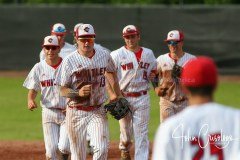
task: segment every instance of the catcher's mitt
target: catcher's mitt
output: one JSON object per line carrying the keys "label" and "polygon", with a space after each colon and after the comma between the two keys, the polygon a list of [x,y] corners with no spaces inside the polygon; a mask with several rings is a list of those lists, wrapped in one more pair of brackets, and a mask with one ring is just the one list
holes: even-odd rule
{"label": "catcher's mitt", "polygon": [[174,80],[178,80],[180,77],[180,75],[182,71],[182,67],[178,65],[175,63],[172,70],[172,77]]}
{"label": "catcher's mitt", "polygon": [[105,109],[110,112],[110,113],[115,119],[119,120],[123,118],[130,112],[131,112],[130,109],[130,105],[128,101],[124,98],[121,98],[117,100],[118,101],[108,103],[108,104],[104,106]]}

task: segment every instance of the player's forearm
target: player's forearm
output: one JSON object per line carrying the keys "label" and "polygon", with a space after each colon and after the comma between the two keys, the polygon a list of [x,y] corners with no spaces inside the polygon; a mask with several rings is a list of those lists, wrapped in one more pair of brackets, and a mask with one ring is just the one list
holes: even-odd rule
{"label": "player's forearm", "polygon": [[112,73],[106,73],[108,84],[109,82],[109,86],[110,86],[117,97],[122,97],[122,94],[120,89],[119,84],[116,73],[114,72],[110,72]]}
{"label": "player's forearm", "polygon": [[117,99],[117,95],[116,95],[108,81],[107,79],[106,81],[106,89],[109,96],[110,101],[113,101]]}
{"label": "player's forearm", "polygon": [[79,95],[79,92],[67,87],[63,86],[61,86],[60,91],[61,96],[69,98],[81,97]]}
{"label": "player's forearm", "polygon": [[37,95],[37,91],[36,91],[32,89],[30,89],[28,93],[28,100],[33,100],[34,101],[35,100]]}

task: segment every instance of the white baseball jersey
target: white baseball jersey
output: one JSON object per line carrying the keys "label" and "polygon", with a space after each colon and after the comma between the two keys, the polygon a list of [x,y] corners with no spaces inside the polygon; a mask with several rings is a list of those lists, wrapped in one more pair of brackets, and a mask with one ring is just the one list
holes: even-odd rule
{"label": "white baseball jersey", "polygon": [[90,98],[89,97],[84,100],[78,101],[78,98],[74,99],[74,98],[69,101],[68,105],[73,106],[77,105],[86,106],[94,106],[102,104],[106,101],[105,82],[105,76],[104,75],[105,71],[110,72],[114,72],[115,68],[114,64],[110,55],[106,50],[102,50],[95,48],[95,55],[91,58],[86,57],[80,54],[79,54],[77,50],[69,56],[65,58],[61,67],[61,69],[59,73],[61,74],[56,81],[60,86],[67,86],[75,90],[78,90],[83,86],[91,83],[92,87]]}
{"label": "white baseball jersey", "polygon": [[168,80],[171,84],[171,82],[176,86],[172,87],[172,91],[170,91],[168,92],[172,94],[167,94],[164,98],[169,100],[171,101],[175,101],[179,100],[184,97],[185,97],[185,95],[182,90],[180,85],[176,85],[175,81],[173,79],[172,81],[171,72],[175,63],[180,66],[182,67],[191,59],[196,57],[188,53],[185,53],[176,63],[174,59],[170,57],[170,53],[165,53],[167,54],[161,55],[157,58],[157,69],[160,74],[160,86],[161,84],[163,79]]}
{"label": "white baseball jersey", "polygon": [[33,89],[36,91],[41,91],[41,95],[42,117],[42,121],[44,137],[46,152],[46,156],[51,159],[58,159],[58,149],[63,153],[68,154],[70,151],[70,146],[67,133],[66,134],[65,121],[65,115],[63,111],[66,107],[67,103],[66,98],[60,96],[60,92],[59,87],[54,83],[56,76],[56,74],[60,66],[55,66],[55,68],[47,64],[45,60],[43,60],[36,64],[32,69],[24,82],[23,86],[29,89]]}
{"label": "white baseball jersey", "polygon": [[118,72],[118,77],[119,81],[120,89],[127,92],[137,92],[145,90],[149,90],[149,84],[148,77],[152,69],[153,70],[155,66],[156,68],[156,59],[153,53],[150,49],[142,47],[142,53],[140,62],[138,63],[135,53],[129,50],[124,46],[120,48],[112,52],[111,51],[111,55],[117,68]]}
{"label": "white baseball jersey", "polygon": [[62,108],[62,109],[66,108],[66,98],[60,96],[60,93],[59,86],[58,86],[54,83],[56,76],[56,74],[59,68],[55,69],[51,66],[47,64],[45,60],[36,64],[32,69],[28,75],[23,85],[25,87],[28,89],[33,89],[36,91],[41,91],[41,105],[42,107],[51,108]]}
{"label": "white baseball jersey", "polygon": [[[151,71],[156,69],[156,60],[152,50],[142,47],[141,46],[141,50],[137,53],[141,53],[141,57],[133,52],[126,49],[124,46],[112,52],[111,55],[116,65],[119,82],[120,88],[123,92],[136,92],[145,91],[149,90],[149,82],[148,77]],[[128,115],[119,121],[121,134],[120,135],[120,139],[119,150],[130,150],[130,145],[125,144],[131,142],[132,135],[134,132],[135,148],[135,160],[141,159],[142,160],[147,160],[149,156],[148,124],[149,120],[150,98],[148,92],[147,94],[141,96],[135,97],[125,97],[129,102],[131,106],[130,107],[132,113],[129,118]]]}
{"label": "white baseball jersey", "polygon": [[[114,63],[109,53],[105,50],[95,48],[95,55],[91,58],[86,57],[80,54],[77,50],[73,53],[65,58],[61,67],[58,73],[61,77],[59,76],[56,82],[59,85],[68,87],[78,91],[83,85],[91,84],[92,86],[90,97],[88,97],[84,100],[78,100],[78,98],[70,98],[68,105],[74,107],[74,108],[67,107],[67,113],[66,120],[71,149],[71,157],[73,160],[86,159],[86,146],[84,145],[86,141],[86,135],[88,134],[90,140],[90,145],[93,146],[94,151],[93,158],[94,160],[101,159],[107,159],[108,143],[109,139],[107,117],[106,112],[102,105],[106,100],[105,78],[104,73],[107,72],[114,72],[115,68]],[[101,105],[101,107],[95,110],[89,111],[83,111],[76,108],[73,106],[79,106],[77,105],[85,107],[92,106]]]}
{"label": "white baseball jersey", "polygon": [[238,160],[240,157],[240,111],[215,103],[207,103],[202,105],[196,106],[192,106],[188,107],[180,113],[167,119],[160,127],[157,132],[154,143],[153,160],[221,160]]}
{"label": "white baseball jersey", "polygon": [[[59,55],[61,58],[65,58],[67,56],[71,53],[75,51],[76,49],[76,47],[75,46],[70,44],[66,42],[65,43],[63,47],[62,47],[59,53]],[[40,61],[45,60],[45,55],[43,49],[42,49],[40,53]]]}

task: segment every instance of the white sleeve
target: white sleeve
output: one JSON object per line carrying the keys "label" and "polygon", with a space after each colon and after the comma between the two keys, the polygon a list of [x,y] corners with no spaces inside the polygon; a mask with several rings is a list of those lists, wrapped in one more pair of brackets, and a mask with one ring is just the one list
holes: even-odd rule
{"label": "white sleeve", "polygon": [[31,70],[28,75],[23,84],[23,88],[24,87],[28,89],[35,89],[33,90],[38,91],[42,88],[40,86],[39,73],[39,63],[37,63]]}
{"label": "white sleeve", "polygon": [[157,70],[157,63],[154,53],[152,51],[150,52],[151,54],[150,58],[152,63],[150,65],[150,71],[155,70]]}
{"label": "white sleeve", "polygon": [[118,57],[116,53],[118,52],[115,51],[113,52],[110,53],[110,54],[115,65],[115,68],[118,69],[118,63],[119,65],[118,58]]}
{"label": "white sleeve", "polygon": [[[167,126],[163,124],[159,127],[155,136],[154,144],[153,149],[152,160],[174,160],[175,151],[173,147],[172,134]],[[180,145],[179,147],[181,147]]]}
{"label": "white sleeve", "polygon": [[107,72],[115,72],[116,71],[116,67],[114,61],[110,55],[109,55],[106,69]]}
{"label": "white sleeve", "polygon": [[40,61],[45,60],[45,56],[43,48],[40,53]]}
{"label": "white sleeve", "polygon": [[55,83],[60,86],[70,86],[71,82],[72,82],[72,78],[71,74],[72,74],[69,64],[67,60],[67,59],[68,58],[64,59],[62,63],[57,72],[56,76]]}

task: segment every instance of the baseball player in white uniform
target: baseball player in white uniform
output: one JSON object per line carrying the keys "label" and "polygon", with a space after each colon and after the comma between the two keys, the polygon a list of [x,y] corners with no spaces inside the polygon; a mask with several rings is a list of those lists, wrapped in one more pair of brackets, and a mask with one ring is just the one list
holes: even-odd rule
{"label": "baseball player in white uniform", "polygon": [[69,137],[70,141],[71,155],[72,160],[86,160],[86,134],[89,134],[91,141],[91,146],[93,146],[93,160],[106,160],[108,151],[109,135],[107,118],[105,109],[104,109],[103,105],[106,100],[105,78],[108,79],[117,96],[121,95],[118,83],[113,80],[117,79],[113,76],[115,71],[114,63],[109,53],[105,50],[98,49],[93,47],[94,45],[95,33],[92,25],[88,24],[84,24],[77,29],[77,43],[78,49],[72,54],[64,59],[59,74],[62,74],[57,79],[56,83],[61,86],[61,94],[69,99],[66,118]]}
{"label": "baseball player in white uniform", "polygon": [[140,37],[140,33],[136,26],[132,25],[127,25],[123,30],[122,34],[126,45],[110,53],[114,61],[117,71],[120,87],[124,97],[128,100],[131,106],[132,115],[128,116],[124,118],[119,121],[121,134],[120,137],[120,143],[119,147],[121,151],[121,160],[130,160],[129,150],[131,145],[132,129],[134,134],[135,142],[135,160],[147,160],[149,155],[149,151],[148,128],[149,118],[150,100],[148,91],[150,87],[149,86],[149,76],[152,70],[156,69],[156,59],[151,49],[139,46]]}
{"label": "baseball player in white uniform", "polygon": [[[28,75],[23,85],[25,88],[29,89],[28,96],[28,109],[32,110],[38,107],[35,101],[38,91],[42,92],[41,93],[42,118],[42,122],[44,135],[44,139],[46,151],[47,160],[58,160],[60,159],[67,160],[68,155],[70,152],[70,147],[68,138],[65,126],[65,115],[64,111],[67,103],[66,98],[60,96],[60,91],[58,86],[54,82],[56,76],[56,72],[57,72],[62,61],[62,58],[58,56],[60,49],[60,45],[57,36],[48,36],[44,38],[43,49],[46,59],[36,64],[32,69]],[[59,154],[60,149],[62,156],[61,158]]]}
{"label": "baseball player in white uniform", "polygon": [[235,109],[213,102],[213,94],[217,84],[217,69],[212,59],[205,57],[199,57],[188,62],[183,69],[181,77],[181,82],[189,99],[189,107],[188,107],[180,113],[167,119],[160,127],[157,132],[154,143],[153,160],[221,160],[240,160],[240,111]]}
{"label": "baseball player in white uniform", "polygon": [[[76,48],[77,50],[77,40],[78,38],[76,32],[77,34],[77,29],[83,25],[85,23],[77,23],[74,27],[73,35],[74,39],[74,45]],[[87,134],[87,139],[86,137],[87,141],[87,153],[90,155],[94,154],[93,153],[93,149],[91,145],[90,147],[90,137],[88,133]],[[100,45],[101,44],[94,43],[94,47],[96,50],[96,48],[101,50],[105,50],[110,53],[110,50]],[[105,84],[108,85],[108,84],[109,83]]]}
{"label": "baseball player in white uniform", "polygon": [[[61,58],[65,58],[68,55],[76,50],[75,46],[66,42],[65,43],[65,39],[67,32],[66,28],[63,24],[59,23],[57,23],[52,26],[51,35],[56,35],[58,37],[60,45],[60,51],[59,55]],[[40,55],[40,61],[45,59],[45,55],[43,50],[41,50]]]}
{"label": "baseball player in white uniform", "polygon": [[[159,75],[159,87],[156,87],[155,90],[156,94],[161,97],[160,98],[160,119],[162,123],[166,118],[167,118],[183,110],[188,104],[188,102],[186,96],[183,92],[180,85],[179,80],[179,75],[183,66],[191,59],[196,57],[192,55],[183,51],[183,43],[184,37],[183,32],[177,30],[173,30],[168,33],[167,38],[165,41],[168,45],[169,51],[170,52],[163,55],[160,55],[157,59],[157,68]],[[179,68],[177,69],[179,73],[178,75],[174,74],[176,70],[173,68]]]}

